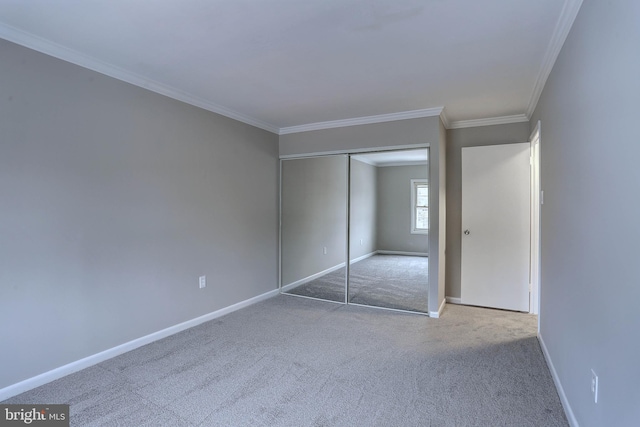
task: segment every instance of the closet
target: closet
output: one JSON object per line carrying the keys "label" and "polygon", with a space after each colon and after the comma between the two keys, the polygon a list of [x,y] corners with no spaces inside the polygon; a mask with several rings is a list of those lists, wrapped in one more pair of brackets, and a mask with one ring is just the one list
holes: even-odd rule
{"label": "closet", "polygon": [[280,291],[285,294],[334,302],[427,314],[429,293],[428,272],[429,233],[428,178],[428,148],[399,150],[285,159],[281,160]]}

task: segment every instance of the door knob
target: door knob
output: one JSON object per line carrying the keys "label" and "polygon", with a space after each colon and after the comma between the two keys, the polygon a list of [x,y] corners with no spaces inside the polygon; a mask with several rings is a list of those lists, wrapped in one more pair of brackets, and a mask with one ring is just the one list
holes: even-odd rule
{"label": "door knob", "polygon": [[464,230],[464,234],[467,235],[471,234],[469,233],[471,232],[467,229],[468,230]]}

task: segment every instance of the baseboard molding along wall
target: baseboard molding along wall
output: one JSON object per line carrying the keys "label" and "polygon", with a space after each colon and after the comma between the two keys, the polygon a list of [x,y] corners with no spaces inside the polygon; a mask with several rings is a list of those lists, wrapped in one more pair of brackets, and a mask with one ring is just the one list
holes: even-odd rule
{"label": "baseboard molding along wall", "polygon": [[378,250],[377,253],[383,255],[396,255],[415,256],[428,257],[428,253],[418,252],[397,251],[383,250]]}
{"label": "baseboard molding along wall", "polygon": [[22,393],[99,363],[127,352],[214,319],[275,296],[279,294],[279,289],[271,291],[187,321],[139,338],[101,352],[70,363],[4,388],[0,390],[0,402]]}
{"label": "baseboard molding along wall", "polygon": [[452,297],[448,296],[446,298],[447,303],[456,304],[462,304],[461,302],[461,298],[456,297]]}
{"label": "baseboard molding along wall", "polygon": [[555,385],[563,407],[568,421],[571,427],[579,427],[579,425],[572,410],[567,398],[548,351],[543,339],[540,333],[538,333],[537,337],[541,347],[544,357],[549,368]]}
{"label": "baseboard molding along wall", "polygon": [[346,263],[344,262],[327,269],[311,275],[288,284],[281,287],[280,291],[285,292],[291,289],[325,275],[344,267],[345,267]]}
{"label": "baseboard molding along wall", "polygon": [[350,265],[368,258],[373,256],[377,254],[378,252],[379,251],[376,251],[369,253],[353,259],[350,261]]}
{"label": "baseboard molding along wall", "polygon": [[[344,267],[347,264],[343,262],[327,269],[282,286],[281,288],[281,292],[286,292],[298,286],[306,283]],[[395,251],[379,250],[361,256],[350,261],[350,265],[370,257],[378,254],[385,255],[398,255],[415,256],[428,257],[428,253],[414,252]]]}
{"label": "baseboard molding along wall", "polygon": [[446,299],[442,299],[444,300],[442,301],[437,312],[431,311],[429,313],[429,317],[435,318],[439,318],[441,315],[443,311],[446,304]]}

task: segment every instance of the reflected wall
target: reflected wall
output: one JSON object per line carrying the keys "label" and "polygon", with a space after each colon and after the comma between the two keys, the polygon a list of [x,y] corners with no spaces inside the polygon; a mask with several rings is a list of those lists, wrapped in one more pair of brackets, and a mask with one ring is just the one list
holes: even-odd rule
{"label": "reflected wall", "polygon": [[338,302],[346,302],[347,214],[348,157],[343,155],[283,160],[281,174],[281,292],[290,294]]}

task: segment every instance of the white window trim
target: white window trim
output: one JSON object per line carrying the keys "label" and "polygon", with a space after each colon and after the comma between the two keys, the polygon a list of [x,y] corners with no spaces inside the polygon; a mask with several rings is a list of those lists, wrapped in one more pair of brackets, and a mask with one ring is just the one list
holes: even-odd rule
{"label": "white window trim", "polygon": [[424,230],[422,229],[419,230],[415,228],[416,220],[416,184],[428,184],[428,179],[411,179],[411,225],[410,223],[411,231],[410,229],[411,234],[429,234],[429,229]]}

